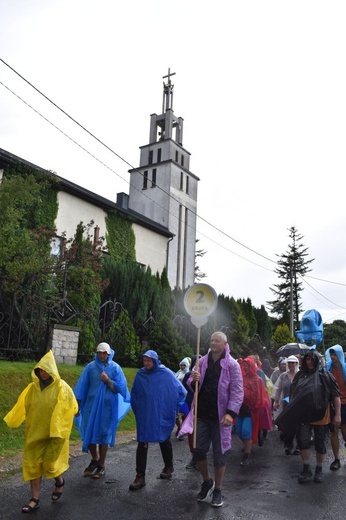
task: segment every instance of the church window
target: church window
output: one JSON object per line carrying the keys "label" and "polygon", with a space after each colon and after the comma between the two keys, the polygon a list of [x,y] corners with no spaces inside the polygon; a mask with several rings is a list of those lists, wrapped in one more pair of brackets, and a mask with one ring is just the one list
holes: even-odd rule
{"label": "church window", "polygon": [[153,152],[151,149],[149,152],[149,158],[148,162],[150,166],[153,162]]}
{"label": "church window", "polygon": [[180,172],[180,190],[183,190],[183,172]]}
{"label": "church window", "polygon": [[189,176],[186,176],[186,193],[189,194]]}
{"label": "church window", "polygon": [[184,157],[182,154],[181,159],[181,165],[184,166]]}
{"label": "church window", "polygon": [[157,163],[160,163],[161,161],[161,153],[162,151],[160,147],[157,151]]}
{"label": "church window", "polygon": [[179,156],[178,151],[176,151],[175,154],[175,161],[178,162]]}
{"label": "church window", "polygon": [[152,171],[152,182],[151,187],[155,187],[156,185],[156,173],[157,171],[155,167]]}
{"label": "church window", "polygon": [[143,182],[143,190],[146,189],[147,189],[148,181],[148,171],[144,171]]}

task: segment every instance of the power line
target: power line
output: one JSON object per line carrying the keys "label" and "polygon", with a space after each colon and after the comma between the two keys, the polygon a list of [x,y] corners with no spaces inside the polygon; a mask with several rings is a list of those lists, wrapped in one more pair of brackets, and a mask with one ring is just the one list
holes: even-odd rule
{"label": "power line", "polygon": [[[143,177],[143,173],[139,169],[135,167],[81,124],[25,78],[1,58],[0,61],[11,70],[26,83],[80,128],[123,162],[132,169],[136,171]],[[102,165],[128,184],[132,185],[113,169],[106,164],[53,123],[12,90],[0,81],[3,86],[42,118],[75,144]],[[187,209],[199,219],[224,236],[256,255],[272,263],[277,264],[277,262],[269,258],[239,241],[210,222],[199,215],[188,207]],[[220,243],[204,234],[199,231],[198,233],[225,250],[249,263],[266,270],[275,272],[236,253]],[[169,193],[156,184],[157,188],[184,207],[187,207]],[[302,280],[327,301],[340,308],[343,308],[325,297],[310,285],[305,279]],[[316,277],[308,276],[310,278],[328,283],[345,286],[346,284],[321,279]],[[163,209],[167,209],[161,206],[145,194],[143,195]],[[139,191],[134,185],[131,186]],[[171,213],[172,217],[177,217]]]}
{"label": "power line", "polygon": [[[70,136],[36,109],[20,96],[7,86],[0,80],[0,84],[43,119],[54,128],[77,146],[89,155],[103,166],[116,175],[122,180],[128,184],[131,185],[128,181],[112,168],[105,163]],[[269,271],[273,271],[265,267],[242,256],[223,245],[199,231],[198,232],[199,234],[217,245],[222,248],[247,262],[251,263],[256,266]],[[142,195],[162,209],[167,210],[157,202],[152,199],[145,193],[141,191]],[[178,218],[175,214],[169,213],[173,218]],[[139,191],[137,187],[133,185],[131,186],[138,191]],[[172,196],[168,194],[173,200],[177,200]],[[203,219],[207,224],[212,225],[204,219]],[[212,226],[217,230],[219,229],[215,226]],[[200,218],[197,214],[195,215]],[[191,227],[188,223],[187,225]],[[139,172],[141,175],[143,174]]]}
{"label": "power line", "polygon": [[[132,169],[136,171],[143,176],[142,172],[132,165],[119,154],[93,134],[93,133],[66,112],[41,91],[8,64],[0,57],[0,61],[16,74],[19,77],[32,88],[42,96],[57,109],[61,112],[100,144],[117,157]],[[275,260],[272,260],[239,241],[205,219],[189,208],[188,209],[183,203],[182,205],[198,218],[220,233],[244,248],[272,263],[276,264]],[[172,195],[159,186],[157,186],[160,190],[176,202],[181,203]]]}

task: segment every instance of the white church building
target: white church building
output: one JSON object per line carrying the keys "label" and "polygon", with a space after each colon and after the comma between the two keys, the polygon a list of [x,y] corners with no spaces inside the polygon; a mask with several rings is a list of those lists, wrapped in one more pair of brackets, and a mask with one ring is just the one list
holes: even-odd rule
{"label": "white church building", "polygon": [[[183,118],[174,116],[173,107],[173,86],[169,69],[168,75],[164,77],[162,111],[160,115],[152,114],[150,120],[149,143],[140,147],[140,163],[138,167],[130,170],[130,194],[118,193],[115,202],[100,196],[59,176],[58,215],[55,223],[57,230],[57,239],[64,234],[68,237],[73,237],[79,222],[86,224],[93,220],[95,228],[95,241],[100,236],[106,236],[106,213],[113,210],[131,218],[135,239],[136,261],[145,267],[150,266],[153,273],[161,273],[165,266],[171,288],[177,287],[184,290],[194,283],[198,177],[190,171],[190,154],[183,146]],[[7,167],[19,162],[36,170],[44,171],[43,169],[7,151],[0,148],[0,182]]]}

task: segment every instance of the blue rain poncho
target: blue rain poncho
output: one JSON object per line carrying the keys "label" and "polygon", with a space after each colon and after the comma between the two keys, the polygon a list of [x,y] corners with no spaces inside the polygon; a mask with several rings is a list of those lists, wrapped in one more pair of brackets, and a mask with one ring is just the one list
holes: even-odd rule
{"label": "blue rain poncho", "polygon": [[346,382],[346,370],[345,355],[342,346],[338,344],[335,345],[327,349],[325,354],[326,362],[326,367],[331,373],[332,371],[332,361],[330,353],[331,350],[333,350],[337,356],[339,362],[342,369],[345,382]]}
{"label": "blue rain poncho", "polygon": [[187,391],[176,377],[172,371],[159,362],[157,352],[150,350],[142,355],[154,359],[154,367],[150,370],[143,368],[139,369],[135,377],[131,393],[131,405],[136,418],[137,430],[137,442],[164,442],[170,436],[175,424],[176,414],[178,409],[184,402]]}
{"label": "blue rain poncho", "polygon": [[[68,384],[60,378],[52,351],[48,351],[36,365],[31,374],[33,382],[28,385],[20,395],[16,404],[4,418],[8,426],[14,428],[19,427],[25,420],[25,436],[23,456],[23,481],[29,481],[44,476],[48,478],[55,478],[65,472],[69,466],[69,438],[73,423],[73,418],[79,409],[72,390]],[[40,385],[38,374],[40,368],[44,370],[51,376],[52,380],[47,386]]]}
{"label": "blue rain poncho", "polygon": [[[95,354],[95,360],[89,363],[86,367],[75,385],[74,392],[79,405],[79,415],[76,419],[76,424],[83,442],[82,450],[87,453],[89,444],[101,444],[113,447],[115,443],[116,431],[120,420],[127,414],[130,409],[130,397],[125,376],[121,368],[117,363],[113,361],[114,351],[110,349],[111,354],[109,355],[106,365],[100,362],[97,354]],[[104,370],[113,383],[113,389],[101,380],[101,374]]]}

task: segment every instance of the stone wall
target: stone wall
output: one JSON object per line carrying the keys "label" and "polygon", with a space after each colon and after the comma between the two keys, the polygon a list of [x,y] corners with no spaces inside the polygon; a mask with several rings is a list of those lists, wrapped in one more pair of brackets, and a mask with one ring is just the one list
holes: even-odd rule
{"label": "stone wall", "polygon": [[55,324],[54,326],[52,340],[52,349],[56,362],[71,365],[75,365],[77,361],[79,330],[77,327]]}

